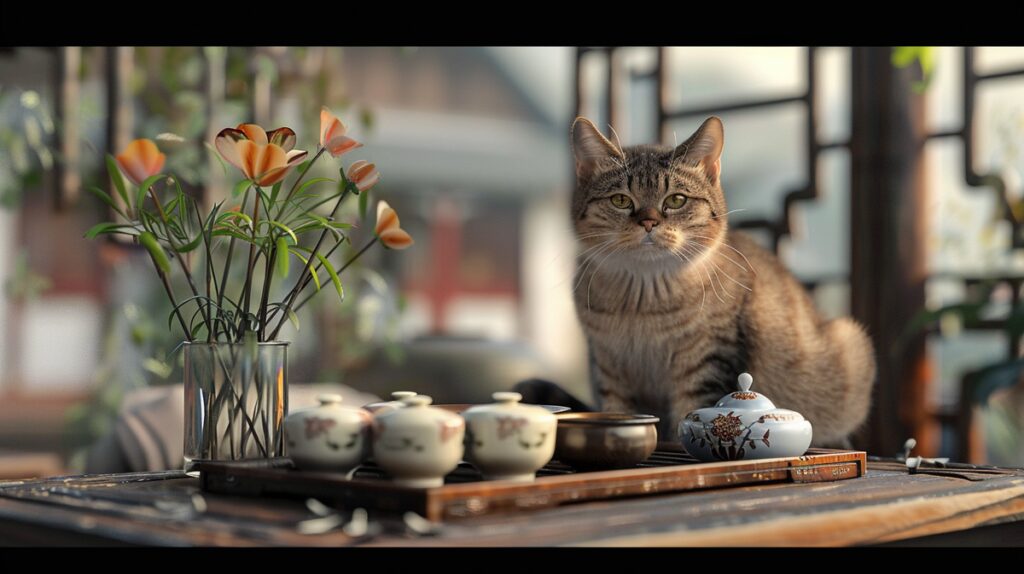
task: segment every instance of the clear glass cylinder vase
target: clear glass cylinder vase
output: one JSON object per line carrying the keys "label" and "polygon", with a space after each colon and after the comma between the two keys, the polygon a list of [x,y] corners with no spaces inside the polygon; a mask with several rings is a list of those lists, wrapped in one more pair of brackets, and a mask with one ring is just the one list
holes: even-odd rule
{"label": "clear glass cylinder vase", "polygon": [[283,455],[283,420],[288,411],[287,358],[288,343],[279,342],[261,343],[209,343],[193,342],[184,344],[184,391],[185,395],[184,448],[185,471],[194,470],[199,462],[270,458]]}

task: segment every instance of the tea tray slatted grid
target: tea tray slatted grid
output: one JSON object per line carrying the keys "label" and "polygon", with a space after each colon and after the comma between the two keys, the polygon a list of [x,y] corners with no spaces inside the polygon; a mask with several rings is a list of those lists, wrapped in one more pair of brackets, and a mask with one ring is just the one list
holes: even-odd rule
{"label": "tea tray slatted grid", "polygon": [[463,463],[446,477],[444,486],[432,488],[413,488],[394,485],[372,462],[359,467],[349,480],[342,473],[299,471],[285,458],[256,461],[205,463],[199,466],[202,488],[209,492],[238,495],[314,498],[346,508],[359,508],[389,512],[413,511],[433,521],[448,520],[501,512],[520,511],[588,501],[775,482],[825,482],[862,477],[866,471],[866,452],[812,448],[801,457],[701,463],[673,443],[660,443],[658,449],[643,463],[629,469],[582,472],[556,461],[551,462],[538,472],[535,482],[485,481],[471,464]]}

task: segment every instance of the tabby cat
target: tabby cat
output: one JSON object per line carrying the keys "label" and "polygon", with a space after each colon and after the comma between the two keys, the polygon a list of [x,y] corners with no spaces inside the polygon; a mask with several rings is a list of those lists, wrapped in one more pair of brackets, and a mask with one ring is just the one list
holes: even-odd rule
{"label": "tabby cat", "polygon": [[778,407],[796,410],[812,422],[815,446],[840,446],[866,420],[876,368],[872,344],[861,327],[849,318],[823,321],[807,293],[775,256],[744,235],[728,231],[727,208],[720,177],[724,136],[722,120],[712,116],[687,140],[675,148],[652,145],[622,147],[604,137],[591,121],[578,117],[571,130],[577,170],[577,185],[571,207],[579,251],[574,287],[575,306],[588,341],[593,392],[601,410],[649,413],[661,417],[659,432],[663,438],[675,437],[678,423],[689,411],[712,405],[725,394],[736,389],[737,375],[749,371],[754,377],[754,389],[768,396]]}

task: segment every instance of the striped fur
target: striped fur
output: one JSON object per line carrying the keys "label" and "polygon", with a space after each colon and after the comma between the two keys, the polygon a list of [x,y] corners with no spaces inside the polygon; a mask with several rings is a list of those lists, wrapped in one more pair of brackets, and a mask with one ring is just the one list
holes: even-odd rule
{"label": "striped fur", "polygon": [[[645,145],[622,149],[602,136],[593,124],[581,117],[573,126],[573,143],[577,161],[577,181],[572,214],[579,250],[573,287],[577,312],[589,343],[593,393],[603,410],[651,413],[660,416],[662,437],[674,437],[679,420],[693,409],[711,405],[735,386],[736,377],[745,370],[755,377],[755,389],[770,397],[778,407],[799,411],[813,423],[815,446],[839,445],[866,420],[875,373],[874,350],[864,331],[850,319],[823,321],[806,291],[774,256],[746,236],[728,231],[726,202],[720,183],[720,156],[724,138],[720,120],[710,117],[689,140],[675,148]],[[674,210],[665,201],[679,193],[686,201]],[[622,208],[623,199],[618,194],[627,196],[630,206]]]}

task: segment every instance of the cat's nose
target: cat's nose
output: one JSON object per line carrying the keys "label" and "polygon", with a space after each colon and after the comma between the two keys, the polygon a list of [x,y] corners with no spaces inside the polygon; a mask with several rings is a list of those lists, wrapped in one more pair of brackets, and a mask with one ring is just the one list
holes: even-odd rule
{"label": "cat's nose", "polygon": [[642,219],[639,223],[643,226],[649,234],[653,228],[659,225],[659,221],[654,219]]}

